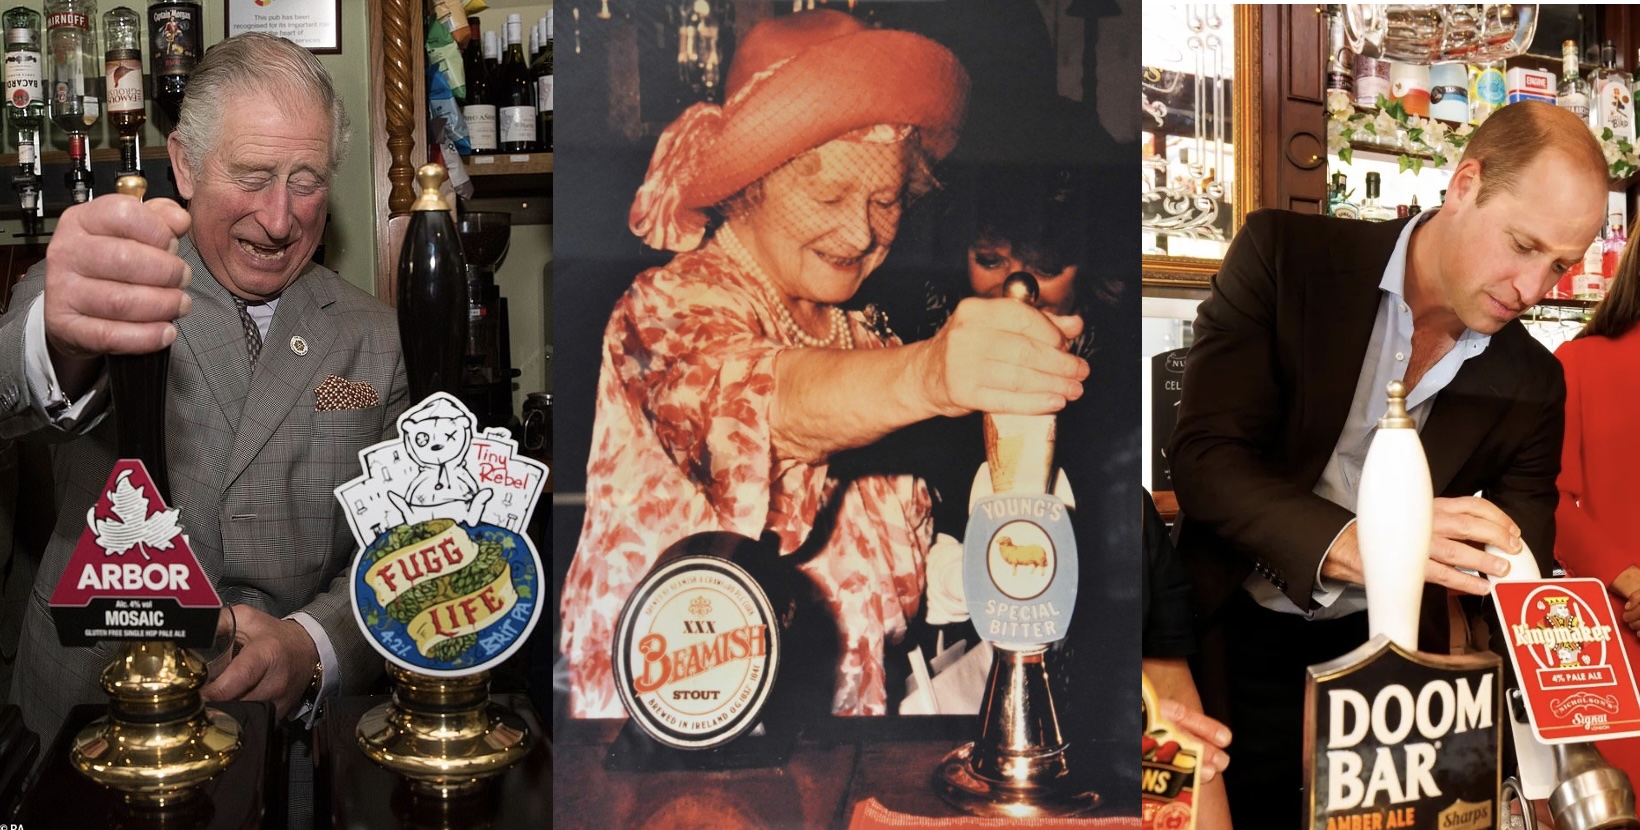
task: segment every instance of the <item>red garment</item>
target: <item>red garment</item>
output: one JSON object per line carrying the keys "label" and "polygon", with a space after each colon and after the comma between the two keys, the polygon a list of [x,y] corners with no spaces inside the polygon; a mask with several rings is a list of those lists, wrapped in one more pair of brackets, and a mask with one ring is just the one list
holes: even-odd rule
{"label": "red garment", "polygon": [[[1640,565],[1640,513],[1634,506],[1640,497],[1640,479],[1634,472],[1640,465],[1640,433],[1635,430],[1635,413],[1640,410],[1640,330],[1638,326],[1619,338],[1586,337],[1566,342],[1555,351],[1564,368],[1567,389],[1566,418],[1561,471],[1557,481],[1561,496],[1556,513],[1555,556],[1571,576],[1597,578],[1609,586],[1630,565]],[[1599,742],[1600,751],[1634,781],[1640,782],[1640,738]],[[1640,652],[1640,640],[1630,628],[1622,640],[1627,661],[1634,666],[1634,655]],[[1620,615],[1625,598],[1614,595],[1614,604]]]}
{"label": "red garment", "polygon": [[[678,255],[664,267],[644,271],[617,304],[606,330],[587,483],[586,516],[574,561],[564,583],[561,605],[573,717],[618,717],[624,713],[614,687],[611,665],[612,632],[623,603],[663,550],[685,536],[705,531],[728,531],[757,540],[766,529],[779,534],[781,554],[796,552],[819,526],[831,526],[821,550],[800,566],[827,599],[842,645],[832,711],[841,715],[883,715],[888,711],[883,663],[884,644],[899,641],[918,612],[925,586],[924,561],[932,540],[931,500],[925,483],[909,475],[866,475],[840,482],[829,474],[829,465],[785,457],[773,445],[770,414],[775,398],[775,359],[793,345],[782,331],[772,303],[753,276],[736,267],[714,237],[701,251]],[[848,314],[856,349],[898,346],[899,340],[872,332],[858,311]]]}

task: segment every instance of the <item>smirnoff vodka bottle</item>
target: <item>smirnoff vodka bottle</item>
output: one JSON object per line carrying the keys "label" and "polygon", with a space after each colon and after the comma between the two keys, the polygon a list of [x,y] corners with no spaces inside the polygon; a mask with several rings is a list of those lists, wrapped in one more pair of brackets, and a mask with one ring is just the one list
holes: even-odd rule
{"label": "smirnoff vodka bottle", "polygon": [[102,105],[103,66],[96,36],[96,9],[94,0],[50,0],[46,6],[46,21],[50,59],[49,109],[52,120],[70,136],[70,170],[66,178],[72,201],[82,204],[93,196],[89,161],[88,132],[100,117]]}

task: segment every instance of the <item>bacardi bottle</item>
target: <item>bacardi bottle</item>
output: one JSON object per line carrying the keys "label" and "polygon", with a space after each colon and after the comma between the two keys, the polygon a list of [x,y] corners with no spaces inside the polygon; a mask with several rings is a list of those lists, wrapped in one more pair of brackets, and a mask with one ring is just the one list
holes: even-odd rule
{"label": "bacardi bottle", "polygon": [[138,13],[122,5],[104,14],[105,62],[105,80],[110,121],[119,135],[121,156],[120,173],[140,173],[139,137],[146,122],[145,101],[145,86],[143,81],[141,19]]}
{"label": "bacardi bottle", "polygon": [[94,0],[49,0],[45,8],[51,71],[51,84],[49,110],[54,123],[70,135],[70,170],[66,177],[71,200],[77,204],[89,201],[93,194],[89,163],[88,132],[101,116],[103,75],[96,34],[96,9]]}
{"label": "bacardi bottle", "polygon": [[188,80],[200,54],[200,30],[202,19],[200,3],[177,0],[149,0],[148,19],[151,46],[150,69],[153,76],[153,99],[169,121],[168,129],[175,129]]}
{"label": "bacardi bottle", "polygon": [[17,191],[26,235],[40,234],[43,220],[43,205],[40,196],[40,172],[38,151],[45,105],[42,80],[41,15],[32,9],[19,6],[6,11],[0,24],[5,30],[3,73],[7,117],[18,153],[18,166],[13,178],[13,187]]}
{"label": "bacardi bottle", "polygon": [[503,152],[531,152],[536,146],[536,113],[534,89],[528,66],[524,58],[521,15],[509,14],[506,23],[507,51],[501,66],[498,94],[498,127],[500,147]]}

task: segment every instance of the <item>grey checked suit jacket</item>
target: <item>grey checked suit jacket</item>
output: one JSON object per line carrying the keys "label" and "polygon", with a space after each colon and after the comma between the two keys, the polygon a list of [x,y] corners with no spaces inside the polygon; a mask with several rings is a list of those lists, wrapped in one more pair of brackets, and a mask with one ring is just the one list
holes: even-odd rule
{"label": "grey checked suit jacket", "polygon": [[[356,546],[332,489],[361,473],[358,450],[394,434],[394,421],[406,405],[407,386],[394,311],[325,268],[312,265],[283,293],[254,371],[246,350],[242,325],[230,294],[209,274],[189,239],[183,238],[179,253],[193,268],[192,311],[177,322],[178,336],[171,350],[165,434],[172,507],[178,507],[194,551],[225,603],[245,603],[278,617],[303,609],[325,628],[338,656],[343,693],[358,693],[380,673],[383,662],[363,638],[351,616],[347,574]],[[73,704],[107,700],[97,682],[115,647],[64,648],[59,645],[46,606],[117,456],[113,411],[82,435],[66,435],[34,415],[21,361],[25,312],[43,288],[43,262],[19,284],[10,313],[0,320],[0,433],[60,441],[52,453],[59,514],[25,613],[12,699],[21,706],[27,725],[49,742]],[[382,403],[370,409],[316,412],[314,389],[331,374],[372,384]],[[306,342],[306,354],[298,355],[290,343],[298,335]]]}

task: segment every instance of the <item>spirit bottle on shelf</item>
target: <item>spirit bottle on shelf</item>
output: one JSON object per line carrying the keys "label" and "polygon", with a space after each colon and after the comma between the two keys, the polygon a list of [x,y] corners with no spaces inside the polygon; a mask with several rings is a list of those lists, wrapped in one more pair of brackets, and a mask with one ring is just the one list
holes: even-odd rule
{"label": "spirit bottle on shelf", "polygon": [[1390,92],[1389,71],[1389,62],[1362,55],[1355,55],[1353,61],[1356,104],[1361,107],[1377,107],[1377,98],[1382,97],[1387,98]]}
{"label": "spirit bottle on shelf", "polygon": [[1602,259],[1603,273],[1608,279],[1615,278],[1617,274],[1617,268],[1627,244],[1625,229],[1622,214],[1610,214],[1610,221],[1602,247]]}
{"label": "spirit bottle on shelf", "polygon": [[153,76],[153,100],[168,119],[167,130],[174,129],[178,119],[188,80],[200,55],[200,28],[203,21],[200,3],[181,0],[150,0],[148,8],[148,22],[151,42],[150,71]]}
{"label": "spirit bottle on shelf", "polygon": [[1415,216],[1422,212],[1422,208],[1419,204],[1415,193],[1411,198],[1411,202],[1407,205],[1408,215],[1411,216]]}
{"label": "spirit bottle on shelf", "polygon": [[1341,172],[1333,173],[1329,202],[1329,214],[1338,218],[1361,219],[1359,208],[1346,196],[1347,182],[1345,174]]}
{"label": "spirit bottle on shelf", "polygon": [[1456,124],[1466,123],[1469,117],[1468,69],[1464,63],[1447,63],[1430,66],[1430,116]]}
{"label": "spirit bottle on shelf", "polygon": [[1631,77],[1630,89],[1631,93],[1631,101],[1632,103],[1634,91],[1640,90],[1640,52],[1637,52],[1637,62],[1636,66],[1637,70]]}
{"label": "spirit bottle on shelf", "polygon": [[96,45],[96,10],[94,0],[49,0],[45,7],[51,74],[49,110],[52,121],[69,135],[70,169],[66,177],[71,199],[76,204],[89,201],[93,194],[89,163],[88,132],[101,116],[103,72]]}
{"label": "spirit bottle on shelf", "polygon": [[1606,41],[1601,47],[1601,63],[1594,73],[1593,91],[1597,102],[1593,108],[1597,111],[1597,126],[1611,130],[1614,138],[1626,138],[1632,141],[1635,137],[1634,113],[1628,75],[1616,68],[1616,51],[1611,41]]}
{"label": "spirit bottle on shelf", "polygon": [[1580,76],[1577,49],[1575,42],[1571,40],[1564,40],[1562,46],[1562,78],[1557,93],[1556,103],[1559,107],[1570,110],[1586,123],[1590,122],[1590,111],[1589,88],[1585,80]]}
{"label": "spirit bottle on shelf", "polygon": [[1350,95],[1353,101],[1355,88],[1353,69],[1354,54],[1350,51],[1345,41],[1344,22],[1341,6],[1329,3],[1328,10],[1329,48],[1327,70],[1327,90],[1338,89]]}
{"label": "spirit bottle on shelf", "polygon": [[1382,203],[1380,199],[1381,189],[1381,176],[1375,172],[1367,172],[1366,177],[1366,197],[1360,208],[1360,218],[1369,221],[1384,221],[1396,218],[1395,211]]}
{"label": "spirit bottle on shelf", "polygon": [[[481,36],[480,19],[472,15],[469,19],[471,34],[463,59],[466,78],[466,99],[462,111],[468,127],[470,145],[474,153],[481,154],[497,152],[497,117],[492,74],[486,64],[483,54],[486,37]],[[493,35],[492,31],[482,35]]]}
{"label": "spirit bottle on shelf", "polygon": [[17,6],[5,12],[0,23],[5,31],[5,48],[3,64],[3,79],[7,116],[18,153],[18,165],[12,180],[13,188],[18,194],[24,227],[24,235],[33,236],[41,233],[43,221],[43,201],[40,197],[41,188],[39,150],[45,104],[42,84],[41,15],[29,7]]}
{"label": "spirit bottle on shelf", "polygon": [[1497,60],[1470,65],[1470,123],[1479,126],[1495,110],[1505,105],[1507,101],[1506,94],[1507,87],[1504,71],[1505,65],[1503,61]]}
{"label": "spirit bottle on shelf", "polygon": [[538,26],[541,36],[541,49],[532,65],[532,74],[535,85],[537,112],[537,150],[550,153],[553,149],[553,46],[552,13],[550,9]]}
{"label": "spirit bottle on shelf", "polygon": [[1586,251],[1583,259],[1581,272],[1573,281],[1573,295],[1574,299],[1597,301],[1604,297],[1606,283],[1603,268],[1604,241],[1603,232],[1598,234]]}
{"label": "spirit bottle on shelf", "polygon": [[506,23],[507,51],[502,63],[498,87],[498,128],[500,148],[503,152],[526,153],[534,150],[536,139],[536,111],[533,83],[524,57],[521,14],[509,14]]}
{"label": "spirit bottle on shelf", "polygon": [[120,138],[121,173],[140,173],[139,138],[146,120],[141,41],[141,17],[130,8],[122,6],[108,11],[103,17],[105,46],[105,84],[109,117]]}

